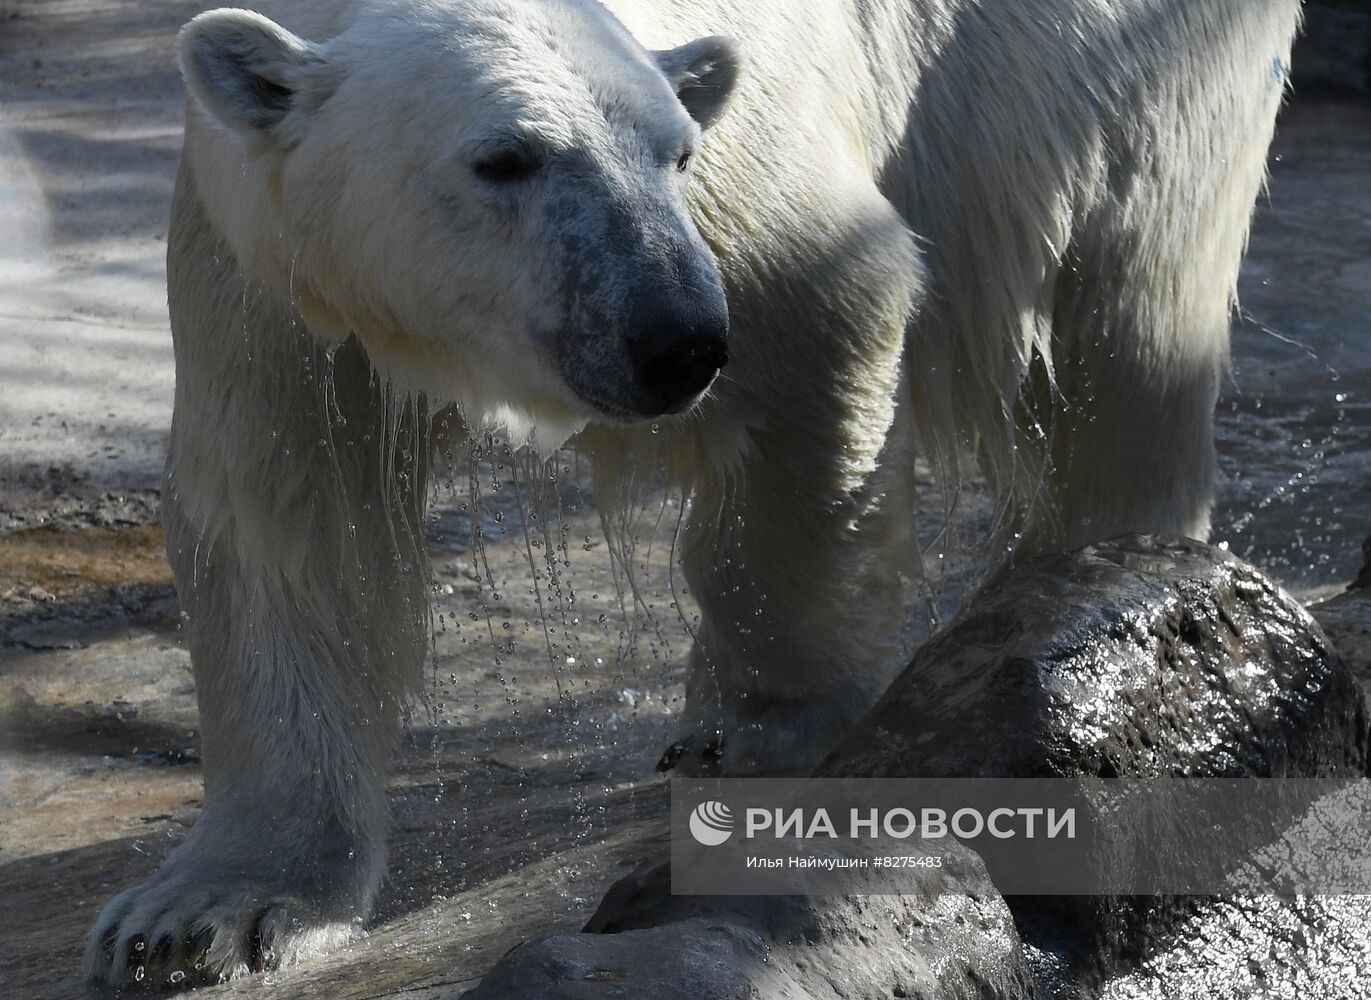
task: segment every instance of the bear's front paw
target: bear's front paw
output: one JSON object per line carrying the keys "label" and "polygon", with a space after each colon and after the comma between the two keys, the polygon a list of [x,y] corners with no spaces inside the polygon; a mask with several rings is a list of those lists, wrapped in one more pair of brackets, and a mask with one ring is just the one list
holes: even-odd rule
{"label": "bear's front paw", "polygon": [[120,989],[139,988],[164,989],[221,982],[234,977],[289,965],[347,942],[355,933],[357,922],[324,918],[310,902],[239,876],[219,877],[182,871],[173,862],[149,880],[114,897],[101,912],[87,944],[86,973],[91,983]]}

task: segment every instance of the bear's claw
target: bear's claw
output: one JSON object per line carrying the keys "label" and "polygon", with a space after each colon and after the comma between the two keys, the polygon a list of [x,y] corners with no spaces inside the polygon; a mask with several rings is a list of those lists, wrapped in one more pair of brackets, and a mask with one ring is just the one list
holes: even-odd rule
{"label": "bear's claw", "polygon": [[183,872],[157,873],[150,880],[113,898],[103,911],[90,938],[86,960],[87,979],[98,985],[123,989],[165,989],[217,983],[246,974],[267,971],[342,944],[353,934],[349,922],[324,920],[309,903],[268,887],[235,880],[198,880]]}

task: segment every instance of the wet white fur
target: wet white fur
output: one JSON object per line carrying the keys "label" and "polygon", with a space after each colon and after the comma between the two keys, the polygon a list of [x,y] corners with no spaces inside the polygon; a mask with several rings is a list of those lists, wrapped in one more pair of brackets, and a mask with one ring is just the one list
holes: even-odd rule
{"label": "wet white fur", "polygon": [[[704,136],[690,192],[691,214],[723,273],[731,307],[730,365],[699,412],[647,430],[592,425],[586,433],[608,504],[646,454],[664,454],[694,493],[683,562],[704,620],[692,661],[688,728],[724,728],[736,766],[808,760],[870,704],[895,666],[904,607],[898,578],[912,567],[912,466],[916,440],[951,482],[969,445],[997,492],[1000,530],[1023,551],[1074,545],[1129,529],[1206,535],[1214,478],[1211,414],[1227,354],[1229,306],[1299,14],[1295,0],[614,0],[613,11],[648,50],[720,33],[738,40],[747,67],[729,109]],[[259,8],[317,50],[322,67],[298,86],[328,99],[290,121],[267,149],[211,119],[204,101],[191,103],[169,258],[179,383],[164,515],[178,586],[187,607],[205,740],[206,809],[190,838],[152,879],[111,902],[93,936],[88,972],[118,982],[133,937],[215,928],[212,974],[244,972],[260,915],[277,958],[289,961],[337,942],[367,913],[383,870],[386,766],[397,710],[423,659],[427,618],[419,521],[427,413],[408,391],[460,397],[471,419],[538,428],[545,446],[592,419],[522,337],[553,306],[521,235],[445,242],[393,192],[451,169],[461,133],[524,114],[609,157],[596,107],[623,68],[552,54],[549,41],[590,53],[618,25],[584,0],[374,0],[282,3]],[[324,348],[353,331],[393,388],[370,379],[355,347]],[[576,32],[539,30],[540,14],[577,8]],[[500,88],[455,71],[472,57],[499,71]],[[644,106],[645,126],[680,109]]]}

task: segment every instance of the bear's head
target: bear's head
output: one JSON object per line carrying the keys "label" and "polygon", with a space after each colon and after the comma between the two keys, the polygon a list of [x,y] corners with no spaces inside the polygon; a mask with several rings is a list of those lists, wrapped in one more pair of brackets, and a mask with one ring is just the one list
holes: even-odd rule
{"label": "bear's head", "polygon": [[224,8],[199,15],[182,30],[178,58],[194,104],[187,147],[203,202],[249,272],[292,298],[309,328],[328,338],[357,334],[380,370],[403,383],[462,402],[476,423],[501,424],[552,445],[588,420],[633,421],[686,411],[698,401],[726,361],[727,308],[716,264],[686,211],[686,189],[704,130],[722,114],[738,74],[739,54],[727,38],[703,38],[669,51],[647,52],[611,14],[593,0],[361,0],[348,23],[318,28],[325,41],[308,41],[256,12]]}

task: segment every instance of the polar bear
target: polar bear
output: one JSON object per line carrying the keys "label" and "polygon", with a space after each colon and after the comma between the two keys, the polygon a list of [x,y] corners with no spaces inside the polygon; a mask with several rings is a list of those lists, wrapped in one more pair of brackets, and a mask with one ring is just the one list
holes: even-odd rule
{"label": "polar bear", "polygon": [[215,980],[294,961],[344,941],[366,916],[384,869],[386,760],[425,652],[428,624],[421,522],[433,410],[455,400],[469,425],[498,426],[544,450],[579,430],[603,484],[648,456],[665,459],[693,498],[683,540],[685,574],[702,607],[679,757],[736,771],[805,765],[872,704],[897,664],[905,605],[899,580],[914,558],[912,475],[916,445],[953,482],[969,449],[998,497],[997,539],[1011,554],[1079,544],[1131,529],[1205,536],[1215,474],[1211,418],[1227,352],[1229,308],[1299,16],[1297,0],[379,0],[262,0],[255,10],[208,11],[183,29],[178,53],[190,100],[167,259],[178,385],[162,509],[169,555],[185,610],[203,726],[206,799],[198,825],[153,877],[108,903],[89,940],[87,974],[103,983]]}

